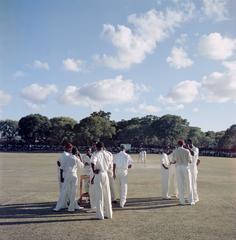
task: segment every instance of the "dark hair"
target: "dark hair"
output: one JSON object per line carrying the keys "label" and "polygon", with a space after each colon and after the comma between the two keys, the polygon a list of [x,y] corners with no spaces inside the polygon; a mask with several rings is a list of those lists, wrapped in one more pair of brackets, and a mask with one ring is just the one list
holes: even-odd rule
{"label": "dark hair", "polygon": [[121,145],[120,148],[121,151],[125,150],[125,146],[123,145]]}
{"label": "dark hair", "polygon": [[97,149],[100,150],[103,148],[104,148],[104,143],[102,142],[98,142],[96,145]]}
{"label": "dark hair", "polygon": [[74,155],[78,155],[79,153],[78,149],[76,148],[78,147],[73,147],[72,150],[72,154]]}

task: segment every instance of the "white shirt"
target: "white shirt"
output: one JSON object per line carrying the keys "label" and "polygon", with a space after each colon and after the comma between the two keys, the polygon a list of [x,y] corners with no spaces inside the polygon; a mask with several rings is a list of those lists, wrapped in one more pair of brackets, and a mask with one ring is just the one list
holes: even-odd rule
{"label": "white shirt", "polygon": [[87,164],[85,165],[84,166],[84,174],[86,175],[90,175],[91,167],[91,159],[87,154],[83,154],[85,155],[82,155],[82,160],[84,164]]}
{"label": "white shirt", "polygon": [[167,168],[169,168],[170,164],[170,162],[167,154],[165,153],[163,153],[161,157],[161,166],[162,164]]}
{"label": "white shirt", "polygon": [[132,165],[133,160],[132,160],[131,156],[124,151],[120,151],[119,153],[115,155],[114,162],[115,165],[116,163],[116,169],[121,170],[127,170],[129,165]]}
{"label": "white shirt", "polygon": [[63,162],[62,166],[61,166],[65,174],[65,176],[72,175],[77,175],[77,169],[79,168],[83,168],[84,166],[84,164],[74,155],[70,154]]}
{"label": "white shirt", "polygon": [[174,149],[173,156],[173,161],[176,161],[176,166],[188,166],[189,163],[191,163],[191,156],[190,151],[186,149],[183,147],[178,147],[175,151]]}
{"label": "white shirt", "polygon": [[190,149],[194,152],[194,156],[192,156],[192,161],[191,166],[197,166],[197,161],[199,157],[199,149],[196,147],[194,146]]}
{"label": "white shirt", "polygon": [[64,151],[60,156],[58,160],[60,162],[60,167],[58,168],[62,169],[62,168],[61,165],[62,166],[64,162],[70,154],[71,153],[67,152]]}
{"label": "white shirt", "polygon": [[95,170],[100,170],[102,172],[106,172],[110,169],[111,169],[112,160],[111,157],[112,157],[110,153],[104,150],[100,150],[93,154],[91,158],[91,163],[93,163],[95,167]]}

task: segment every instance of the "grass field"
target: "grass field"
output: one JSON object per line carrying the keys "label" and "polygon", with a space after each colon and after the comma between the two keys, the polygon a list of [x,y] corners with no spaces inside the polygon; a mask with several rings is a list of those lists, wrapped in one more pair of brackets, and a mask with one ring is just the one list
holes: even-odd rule
{"label": "grass field", "polygon": [[[200,201],[196,206],[179,206],[177,200],[160,200],[160,155],[149,155],[146,167],[136,162],[129,174],[128,202],[124,210],[114,206],[113,219],[101,221],[95,220],[95,213],[84,212],[69,213],[65,211],[56,213],[51,210],[58,196],[58,190],[56,164],[58,154],[34,154],[12,153],[0,153],[0,240],[44,240],[48,239],[57,240],[63,239],[90,240],[96,239],[105,240],[147,239],[200,240],[231,240],[236,239],[236,159],[201,157],[201,163],[199,171],[198,185]],[[138,156],[133,156],[136,161]]]}

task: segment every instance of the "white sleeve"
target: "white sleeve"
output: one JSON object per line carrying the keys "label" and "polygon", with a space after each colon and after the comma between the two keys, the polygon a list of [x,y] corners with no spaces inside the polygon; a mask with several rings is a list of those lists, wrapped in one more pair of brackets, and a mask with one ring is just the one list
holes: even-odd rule
{"label": "white sleeve", "polygon": [[80,161],[80,159],[76,157],[76,161],[78,169],[79,168],[84,168],[84,163]]}
{"label": "white sleeve", "polygon": [[132,165],[133,161],[132,157],[129,155],[128,156],[128,165]]}
{"label": "white sleeve", "polygon": [[91,164],[92,162],[95,166],[96,165],[97,159],[96,155],[94,153],[91,158]]}

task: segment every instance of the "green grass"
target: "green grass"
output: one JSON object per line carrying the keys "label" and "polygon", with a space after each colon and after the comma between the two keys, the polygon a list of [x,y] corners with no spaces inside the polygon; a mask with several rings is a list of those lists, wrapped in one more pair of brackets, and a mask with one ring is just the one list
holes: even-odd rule
{"label": "green grass", "polygon": [[[0,153],[0,240],[23,240],[66,239],[70,240],[77,239],[102,239],[123,240],[130,239],[155,239],[192,240],[197,239],[202,240],[207,239],[211,240],[236,239],[236,159],[201,157],[198,185],[200,201],[197,205],[180,207],[177,200],[163,201],[160,197],[160,172],[159,165],[160,155],[149,155],[146,166],[135,163],[129,174],[128,202],[126,208],[122,209],[115,207],[112,220],[96,221],[94,213],[78,212],[72,214],[65,211],[58,213],[51,211],[58,196],[58,189],[56,165],[58,154],[44,154]],[[137,156],[133,156],[136,161]]]}

